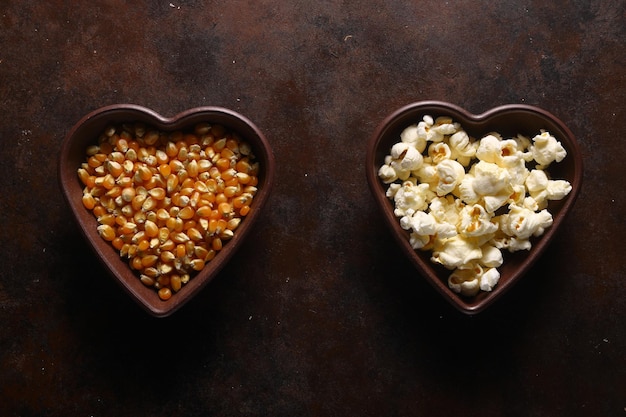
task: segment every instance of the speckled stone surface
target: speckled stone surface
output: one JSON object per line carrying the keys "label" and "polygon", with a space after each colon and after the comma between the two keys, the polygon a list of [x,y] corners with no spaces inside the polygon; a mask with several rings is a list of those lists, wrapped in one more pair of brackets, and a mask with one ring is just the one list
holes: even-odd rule
{"label": "speckled stone surface", "polygon": [[[3,219],[0,229],[0,415],[5,416],[577,416],[617,416],[626,414],[626,307],[624,145],[626,122],[626,14],[624,1],[350,1],[154,1],[108,2],[12,1],[0,7],[0,209]],[[552,245],[523,281],[488,310],[471,318],[458,313],[416,273],[385,227],[368,188],[363,165],[367,140],[385,116],[400,106],[423,99],[447,100],[476,113],[504,103],[525,103],[545,108],[563,120],[577,137],[584,154],[585,180],[579,200]],[[105,272],[83,240],[61,196],[56,176],[57,156],[64,134],[87,112],[112,103],[136,103],[169,117],[191,107],[216,104],[246,114],[266,135],[274,150],[277,166],[275,188],[264,214],[234,259],[202,293],[173,316],[156,320],[137,307]]]}

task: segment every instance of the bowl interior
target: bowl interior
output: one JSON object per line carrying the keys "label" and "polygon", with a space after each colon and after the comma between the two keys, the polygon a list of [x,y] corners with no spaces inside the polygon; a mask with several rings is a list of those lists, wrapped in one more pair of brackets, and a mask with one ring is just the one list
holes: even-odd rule
{"label": "bowl interior", "polygon": [[[80,229],[99,258],[113,276],[141,307],[154,316],[161,317],[170,315],[182,306],[212,279],[232,256],[246,236],[259,215],[269,196],[273,180],[274,170],[274,158],[269,144],[261,131],[246,118],[230,110],[217,107],[202,107],[188,110],[172,118],[165,118],[146,108],[134,105],[113,105],[96,110],[83,118],[68,133],[62,145],[59,164],[59,179],[63,194]],[[153,289],[144,286],[129,266],[127,260],[120,257],[118,251],[100,237],[97,231],[97,222],[93,214],[84,208],[82,201],[83,186],[77,176],[77,170],[85,160],[85,151],[88,146],[97,143],[97,139],[107,126],[120,124],[127,122],[141,122],[163,131],[189,130],[198,123],[220,124],[237,134],[251,145],[256,159],[260,164],[258,191],[255,196],[251,212],[245,218],[237,229],[234,236],[214,258],[174,296],[166,301],[162,301]]]}
{"label": "bowl interior", "polygon": [[[571,131],[556,117],[541,109],[525,105],[507,105],[498,107],[480,115],[474,115],[457,106],[443,102],[430,101],[411,104],[400,109],[389,116],[381,123],[371,138],[367,148],[366,172],[368,183],[372,193],[383,214],[385,220],[402,249],[416,267],[435,289],[459,310],[468,314],[473,314],[483,310],[511,287],[519,278],[525,274],[552,239],[579,193],[582,182],[582,159],[578,145]],[[561,142],[568,154],[562,162],[551,164],[548,170],[552,178],[565,179],[571,183],[572,190],[567,197],[559,201],[551,201],[548,207],[553,216],[553,224],[542,236],[531,241],[533,245],[531,250],[512,253],[504,252],[504,263],[499,269],[502,278],[491,292],[481,292],[473,297],[461,296],[448,288],[447,279],[451,271],[431,263],[429,251],[414,250],[409,243],[409,233],[400,227],[399,220],[393,213],[393,202],[384,195],[388,186],[378,179],[378,170],[392,146],[400,140],[400,134],[403,129],[422,120],[424,115],[430,115],[435,118],[439,116],[450,116],[454,121],[459,123],[470,136],[476,139],[494,131],[510,137],[521,134],[531,137],[539,133],[541,129],[547,130]]]}

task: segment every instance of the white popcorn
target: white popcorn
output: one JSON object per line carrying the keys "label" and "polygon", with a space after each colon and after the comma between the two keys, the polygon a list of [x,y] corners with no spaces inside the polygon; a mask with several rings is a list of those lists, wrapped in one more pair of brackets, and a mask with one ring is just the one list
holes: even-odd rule
{"label": "white popcorn", "polygon": [[533,143],[530,148],[533,158],[541,167],[546,167],[554,161],[559,162],[563,160],[567,154],[561,143],[548,132],[545,131],[533,138]]}
{"label": "white popcorn", "polygon": [[491,268],[483,272],[483,273],[480,277],[480,289],[487,292],[492,291],[497,284],[500,278],[500,272],[495,268]]}
{"label": "white popcorn", "polygon": [[393,182],[397,180],[399,178],[398,177],[395,171],[390,165],[384,164],[379,168],[378,175],[384,183],[388,184]]}
{"label": "white popcorn", "polygon": [[476,275],[475,272],[470,269],[457,269],[448,277],[448,285],[451,290],[462,295],[470,297],[475,295],[479,292],[480,286],[479,279]]}
{"label": "white popcorn", "polygon": [[430,213],[441,223],[447,223],[455,225],[458,222],[460,213],[464,205],[460,200],[453,198],[453,196],[447,196],[443,197],[437,197],[432,199],[429,206]]}
{"label": "white popcorn", "polygon": [[561,200],[571,192],[571,185],[566,180],[551,180],[544,169],[552,162],[560,162],[567,154],[559,142],[547,132],[542,132],[531,140],[527,136],[519,135],[505,140],[496,131],[486,135],[479,141],[472,140],[459,124],[446,117],[433,118],[427,114],[420,122],[403,129],[400,142],[393,145],[378,173],[381,180],[388,185],[386,196],[394,201],[394,214],[399,218],[400,226],[409,232],[409,241],[414,250],[431,250],[431,261],[453,271],[448,278],[448,286],[454,291],[465,296],[472,296],[481,291],[492,291],[500,279],[499,267],[504,263],[503,250],[511,252],[531,249],[531,237],[542,235],[554,220],[547,208],[549,200]]}
{"label": "white popcorn", "polygon": [[506,249],[510,252],[514,252],[524,250],[530,250],[532,246],[528,239],[520,239],[508,236],[500,236],[491,240],[496,248],[501,249]]}
{"label": "white popcorn", "polygon": [[460,219],[458,226],[458,232],[465,237],[471,237],[482,236],[492,234],[497,230],[498,226],[496,223],[491,222],[492,215],[490,215],[481,205],[475,204],[466,206],[461,210]]}
{"label": "white popcorn", "polygon": [[515,237],[519,239],[527,239],[534,235],[535,236],[541,235],[547,227],[551,226],[553,221],[551,214],[545,209],[539,212],[535,212],[523,207],[512,204],[508,213],[493,218],[498,221],[500,225],[500,229],[509,236]]}
{"label": "white popcorn", "polygon": [[411,216],[405,216],[401,218],[401,226],[406,230],[412,229],[416,233],[420,235],[434,235],[436,231],[436,219],[432,215],[427,213],[423,211],[417,211]]}
{"label": "white popcorn", "polygon": [[444,139],[445,135],[449,135],[456,132],[457,128],[449,118],[440,117],[434,120],[429,116],[424,116],[422,121],[418,124],[417,129],[418,137],[426,141],[433,142],[440,142]]}
{"label": "white popcorn", "polygon": [[443,142],[438,142],[430,145],[428,149],[428,155],[430,159],[433,164],[438,164],[444,160],[450,159],[451,155],[451,151],[449,146]]}
{"label": "white popcorn", "polygon": [[406,169],[402,166],[402,162],[401,160],[393,159],[389,164],[390,167],[394,170],[398,180],[404,181],[408,179],[411,175],[411,171]]}
{"label": "white popcorn", "polygon": [[413,175],[422,183],[434,184],[438,181],[437,170],[436,165],[432,164],[430,160],[424,160],[422,165],[417,171],[413,171]]}
{"label": "white popcorn", "polygon": [[500,139],[493,135],[488,135],[479,140],[479,145],[476,151],[476,156],[479,160],[496,164],[501,151]]}
{"label": "white popcorn", "polygon": [[410,244],[413,249],[423,249],[427,247],[427,246],[431,241],[431,236],[427,235],[421,235],[414,232],[410,234],[409,241]]}
{"label": "white popcorn", "polygon": [[467,204],[474,204],[480,202],[481,196],[474,190],[474,184],[475,178],[471,172],[466,174],[461,182],[458,186],[458,190],[460,199]]}
{"label": "white popcorn", "polygon": [[425,138],[419,136],[418,132],[418,128],[417,123],[406,128],[401,132],[400,137],[402,142],[413,144],[420,153],[424,151],[426,147],[427,143]]}
{"label": "white popcorn", "polygon": [[442,196],[452,192],[462,180],[465,175],[464,167],[459,163],[453,160],[445,159],[436,165],[436,169],[438,181],[436,185],[435,191],[437,195]]}
{"label": "white popcorn", "polygon": [[395,183],[391,183],[393,184],[389,184],[389,186],[386,192],[386,197],[393,200],[397,192],[402,186],[401,184]]}
{"label": "white popcorn", "polygon": [[431,241],[431,237],[435,235],[437,228],[436,220],[429,214],[422,211],[418,211],[411,216],[406,216],[400,219],[401,226],[406,230],[413,230],[410,236],[410,244],[415,249],[421,249]]}
{"label": "white popcorn", "polygon": [[472,170],[474,177],[472,185],[476,193],[482,196],[491,196],[496,195],[507,187],[510,183],[511,178],[509,172],[504,168],[500,167],[494,163],[483,161],[481,161],[473,166]]}
{"label": "white popcorn", "polygon": [[548,200],[562,200],[571,190],[571,185],[569,182],[562,180],[550,180],[544,170],[534,169],[529,174],[525,182],[527,190],[536,203],[538,207],[545,208]]}
{"label": "white popcorn", "polygon": [[482,250],[473,241],[460,235],[444,240],[440,245],[435,247],[431,259],[433,262],[438,263],[449,269],[454,269],[470,263],[471,261],[482,258]]}
{"label": "white popcorn", "polygon": [[503,257],[502,253],[499,248],[490,244],[486,244],[481,247],[482,255],[479,261],[480,264],[491,268],[497,268],[501,266],[503,262]]}
{"label": "white popcorn", "polygon": [[429,189],[428,184],[416,184],[410,181],[405,181],[402,185],[402,187],[397,190],[394,196],[395,207],[394,214],[398,217],[409,215],[411,215],[417,211],[424,210],[428,207],[428,202],[432,197],[432,193]]}
{"label": "white popcorn", "polygon": [[572,189],[571,185],[568,181],[562,180],[550,180],[546,189],[547,193],[547,200],[561,200],[570,193]]}
{"label": "white popcorn", "polygon": [[477,142],[473,142],[465,131],[460,130],[450,136],[449,141],[449,145],[451,152],[451,158],[456,160],[464,166],[468,166],[472,158],[475,156],[477,148]]}

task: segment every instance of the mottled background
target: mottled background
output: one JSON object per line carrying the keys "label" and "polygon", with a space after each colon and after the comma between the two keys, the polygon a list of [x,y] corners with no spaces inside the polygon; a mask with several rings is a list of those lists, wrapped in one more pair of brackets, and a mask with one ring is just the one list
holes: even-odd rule
{"label": "mottled background", "polygon": [[[624,0],[388,1],[377,0],[259,1],[87,1],[79,2],[22,0],[0,2],[0,210],[3,219],[0,231],[0,415],[5,416],[618,416],[626,416],[626,306],[624,148],[626,85],[626,13]],[[423,99],[447,100],[476,113],[507,102],[541,106],[563,119],[579,140],[585,159],[585,183],[576,206],[548,251],[511,293],[477,317],[466,317],[456,311],[425,282],[398,249],[368,191],[363,164],[367,140],[380,121],[399,106]],[[172,317],[157,320],[144,313],[108,276],[84,242],[60,194],[56,176],[58,154],[63,136],[84,114],[101,106],[121,102],[141,104],[169,117],[197,105],[225,106],[245,114],[267,135],[278,163],[275,190],[259,222],[235,258],[202,293]]]}

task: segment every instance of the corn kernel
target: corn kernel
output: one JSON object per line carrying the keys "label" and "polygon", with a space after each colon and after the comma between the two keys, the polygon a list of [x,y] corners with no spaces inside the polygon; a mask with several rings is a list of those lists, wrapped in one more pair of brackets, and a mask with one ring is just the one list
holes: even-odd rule
{"label": "corn kernel", "polygon": [[167,300],[191,279],[191,274],[201,270],[234,235],[234,231],[248,212],[258,183],[259,163],[251,163],[252,153],[249,144],[243,142],[220,125],[197,124],[193,133],[177,131],[166,134],[139,123],[127,123],[117,127],[109,125],[100,137],[97,145],[89,146],[86,151],[86,159],[77,170],[77,176],[84,187],[82,202],[86,209],[92,211],[98,222],[97,232],[116,249],[122,258],[127,258],[130,266],[144,285],[154,288],[162,300]]}

